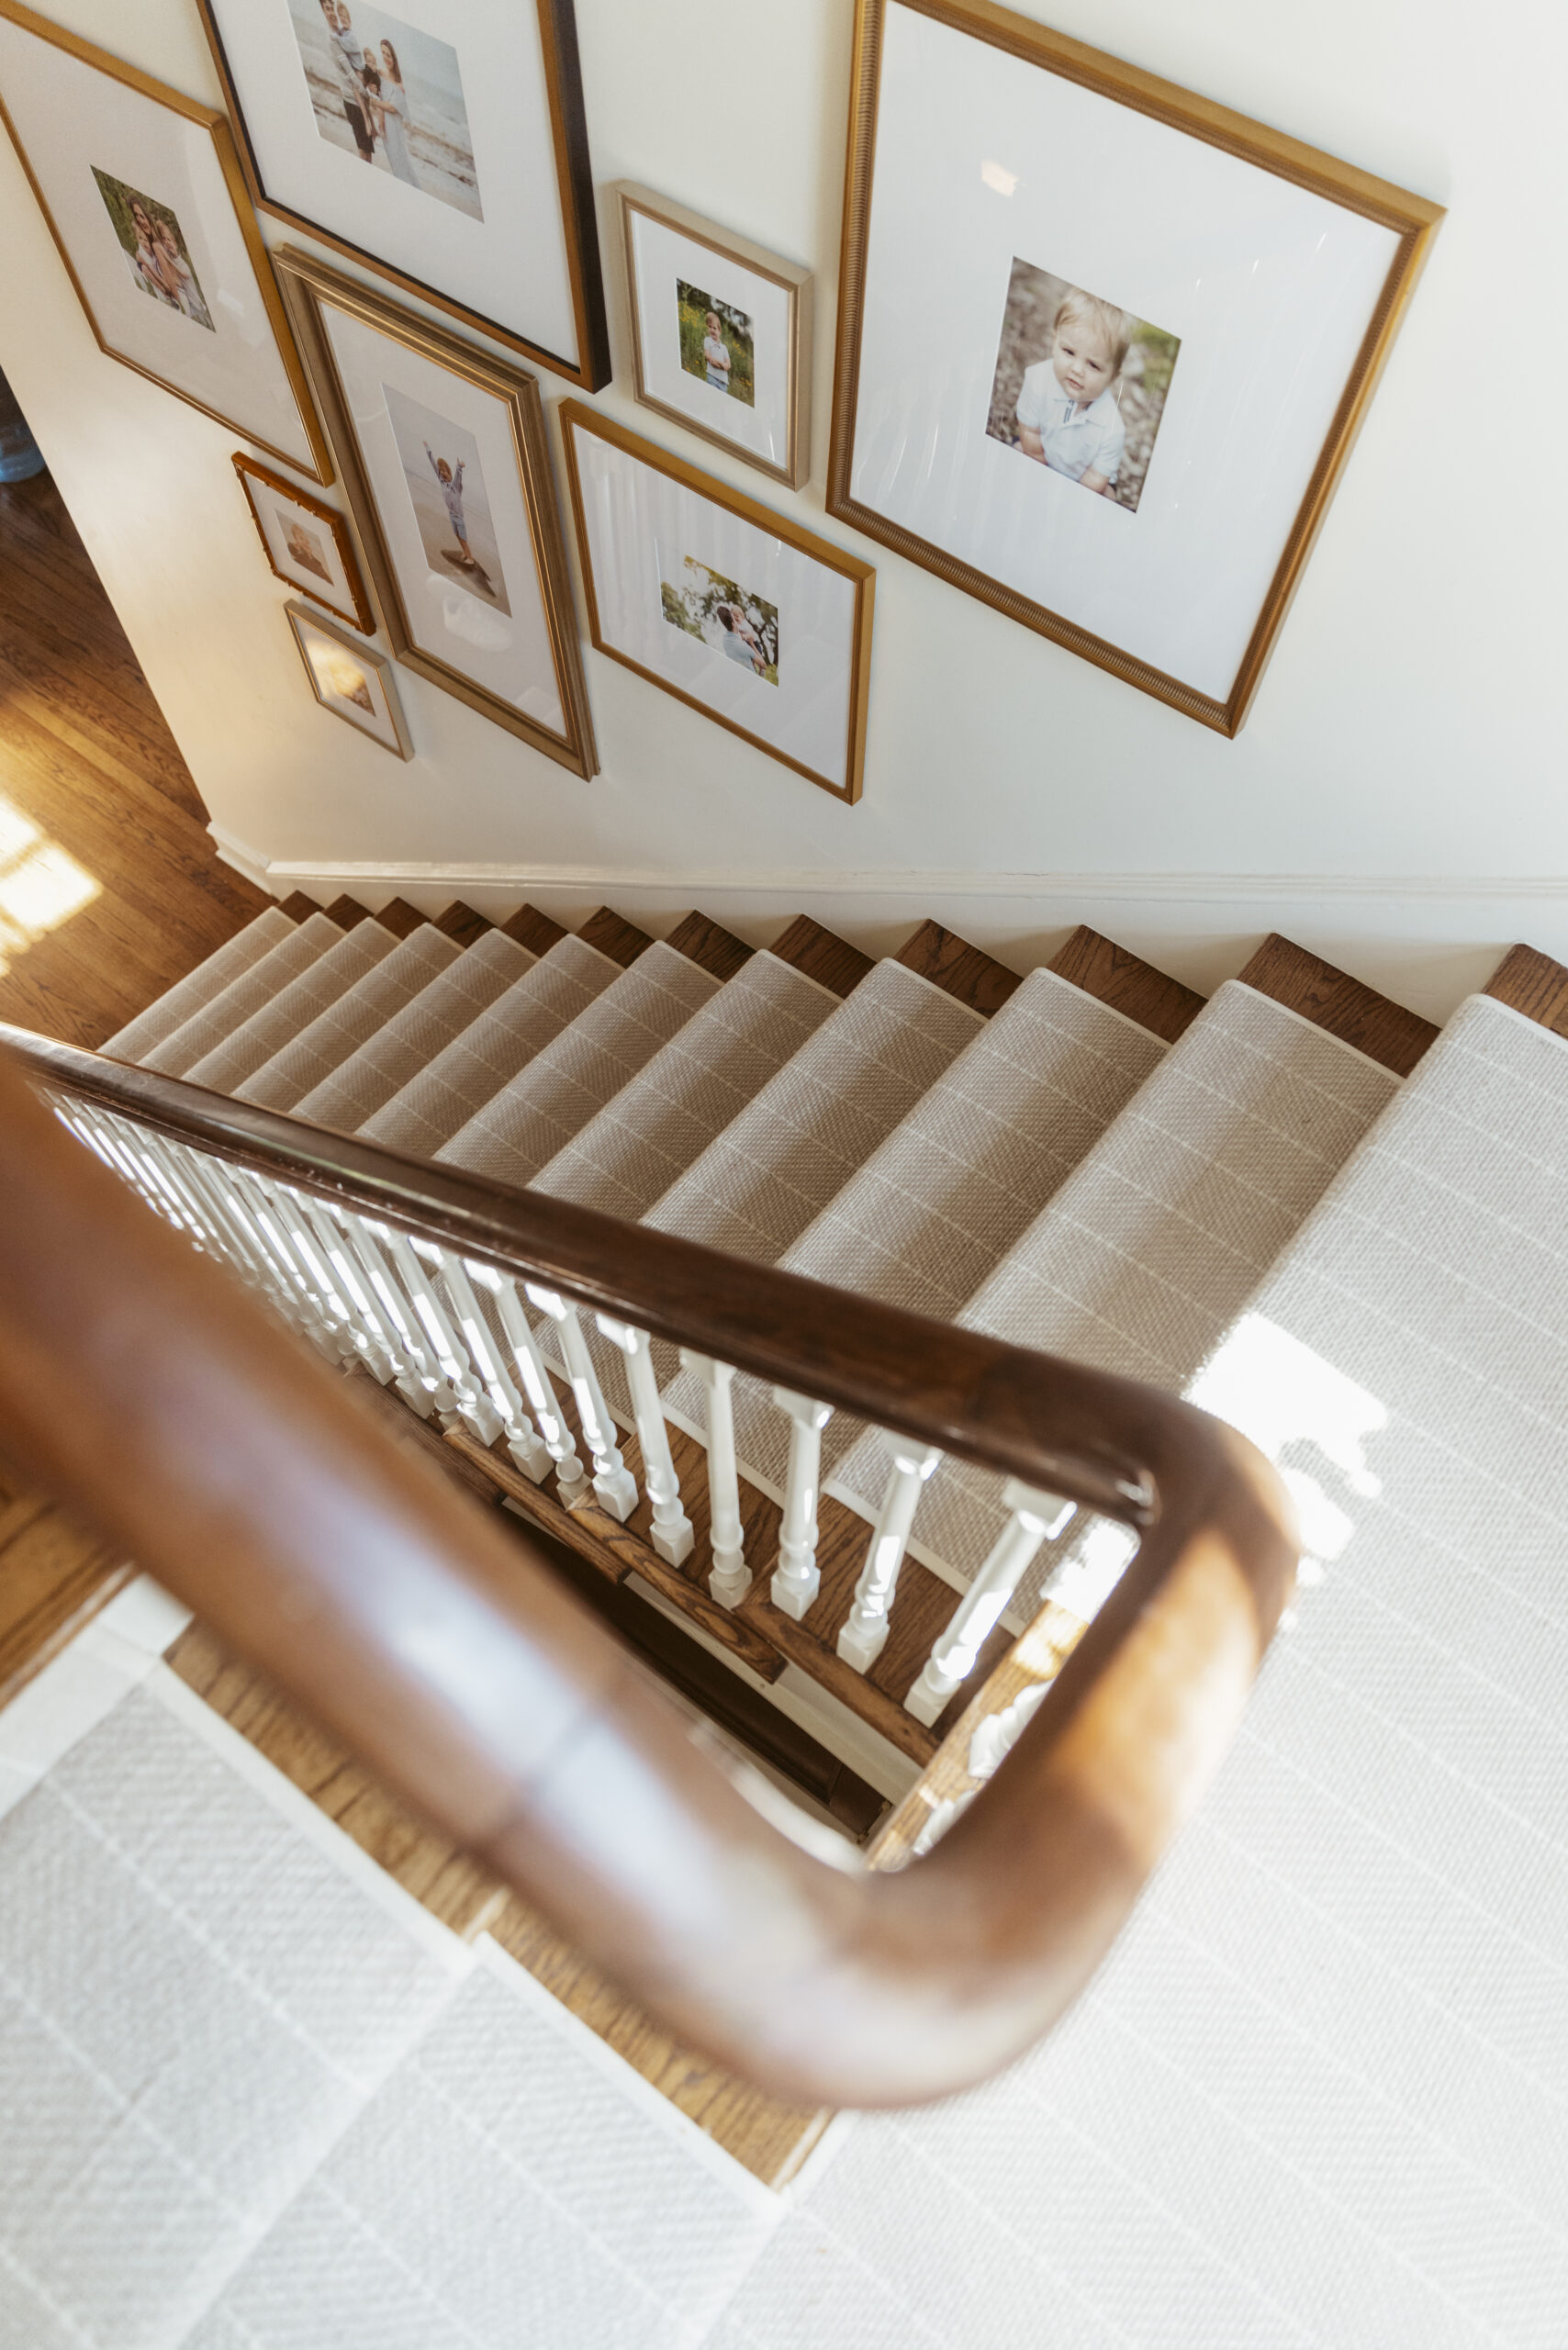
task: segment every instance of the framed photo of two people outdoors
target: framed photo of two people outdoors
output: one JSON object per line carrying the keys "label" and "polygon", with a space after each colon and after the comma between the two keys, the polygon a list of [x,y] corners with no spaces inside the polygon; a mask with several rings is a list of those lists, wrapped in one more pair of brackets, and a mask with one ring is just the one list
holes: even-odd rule
{"label": "framed photo of two people outdoors", "polygon": [[1437,206],[984,0],[858,0],[827,510],[1215,731],[1234,736],[1244,719],[1442,213]]}

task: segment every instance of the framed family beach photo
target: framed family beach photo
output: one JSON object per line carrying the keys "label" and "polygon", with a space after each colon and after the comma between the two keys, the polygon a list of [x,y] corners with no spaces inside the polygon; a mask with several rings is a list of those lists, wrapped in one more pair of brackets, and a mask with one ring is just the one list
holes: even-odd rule
{"label": "framed family beach photo", "polygon": [[373,632],[376,624],[355,559],[348,527],[342,515],[241,452],[235,452],[231,460],[273,572],[278,579],[297,588],[365,634]]}
{"label": "framed family beach photo", "polygon": [[597,760],[538,380],[402,309],[309,256],[286,248],[276,263],[333,443],[375,590],[397,658],[582,777],[595,773]]}
{"label": "framed family beach photo", "polygon": [[608,335],[572,0],[399,0],[387,6],[363,0],[197,0],[240,140],[240,157],[253,202],[266,212],[591,392],[610,380]]}
{"label": "framed family beach photo", "polygon": [[247,195],[231,134],[221,114],[185,97],[12,0],[0,0],[0,110],[101,350],[320,483],[332,479],[330,453]]}
{"label": "framed family beach photo", "polygon": [[875,577],[874,567],[573,399],[559,409],[594,647],[850,805],[862,789]]}
{"label": "framed family beach photo", "polygon": [[806,479],[811,464],[810,397],[812,274],[633,183],[617,185],[632,324],[635,397],[640,402],[795,488]]}
{"label": "framed family beach photo", "polygon": [[1246,716],[1442,214],[1439,207],[984,0],[858,0],[827,510],[1047,636],[1215,730],[1234,736]]}
{"label": "framed family beach photo", "polygon": [[404,762],[414,756],[412,741],[398,697],[391,662],[373,648],[359,643],[303,604],[292,600],[284,608],[318,702]]}

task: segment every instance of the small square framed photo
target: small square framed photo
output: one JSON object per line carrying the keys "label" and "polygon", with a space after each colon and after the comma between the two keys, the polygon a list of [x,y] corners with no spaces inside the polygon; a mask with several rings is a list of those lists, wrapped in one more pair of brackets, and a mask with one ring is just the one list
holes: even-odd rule
{"label": "small square framed photo", "polygon": [[572,399],[560,411],[594,647],[849,804],[859,799],[862,785],[875,577],[874,567]]}
{"label": "small square framed photo", "polygon": [[274,576],[319,603],[363,633],[371,633],[375,626],[343,517],[247,455],[236,451],[231,458]]}
{"label": "small square framed photo", "polygon": [[318,702],[405,762],[414,757],[413,746],[396,690],[391,662],[386,656],[353,638],[300,602],[291,599],[285,609]]}
{"label": "small square framed photo", "polygon": [[635,396],[639,401],[794,488],[808,477],[811,463],[810,406],[812,286],[811,273],[633,183],[618,185],[633,333]]}
{"label": "small square framed photo", "polygon": [[246,192],[233,140],[224,118],[12,0],[0,0],[0,109],[97,342],[106,353],[319,482],[333,478],[329,452]]}

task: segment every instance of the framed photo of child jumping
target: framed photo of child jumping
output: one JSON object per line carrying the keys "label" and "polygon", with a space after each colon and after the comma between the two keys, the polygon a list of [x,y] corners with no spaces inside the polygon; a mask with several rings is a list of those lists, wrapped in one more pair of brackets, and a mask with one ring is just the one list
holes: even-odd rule
{"label": "framed photo of child jumping", "polygon": [[596,773],[597,760],[538,380],[400,308],[305,254],[285,248],[276,266],[336,453],[349,502],[396,657],[580,776]]}
{"label": "framed photo of child jumping", "polygon": [[827,510],[1198,722],[1234,736],[1245,718],[1441,217],[1441,207],[984,0],[858,0]]}

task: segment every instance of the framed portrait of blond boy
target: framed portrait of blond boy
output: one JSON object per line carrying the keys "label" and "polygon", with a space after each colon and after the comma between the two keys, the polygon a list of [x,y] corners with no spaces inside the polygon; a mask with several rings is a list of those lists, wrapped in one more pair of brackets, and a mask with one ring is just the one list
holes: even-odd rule
{"label": "framed portrait of blond boy", "polygon": [[985,0],[858,0],[827,510],[1140,689],[1228,736],[1242,725],[1443,212],[1437,205]]}

